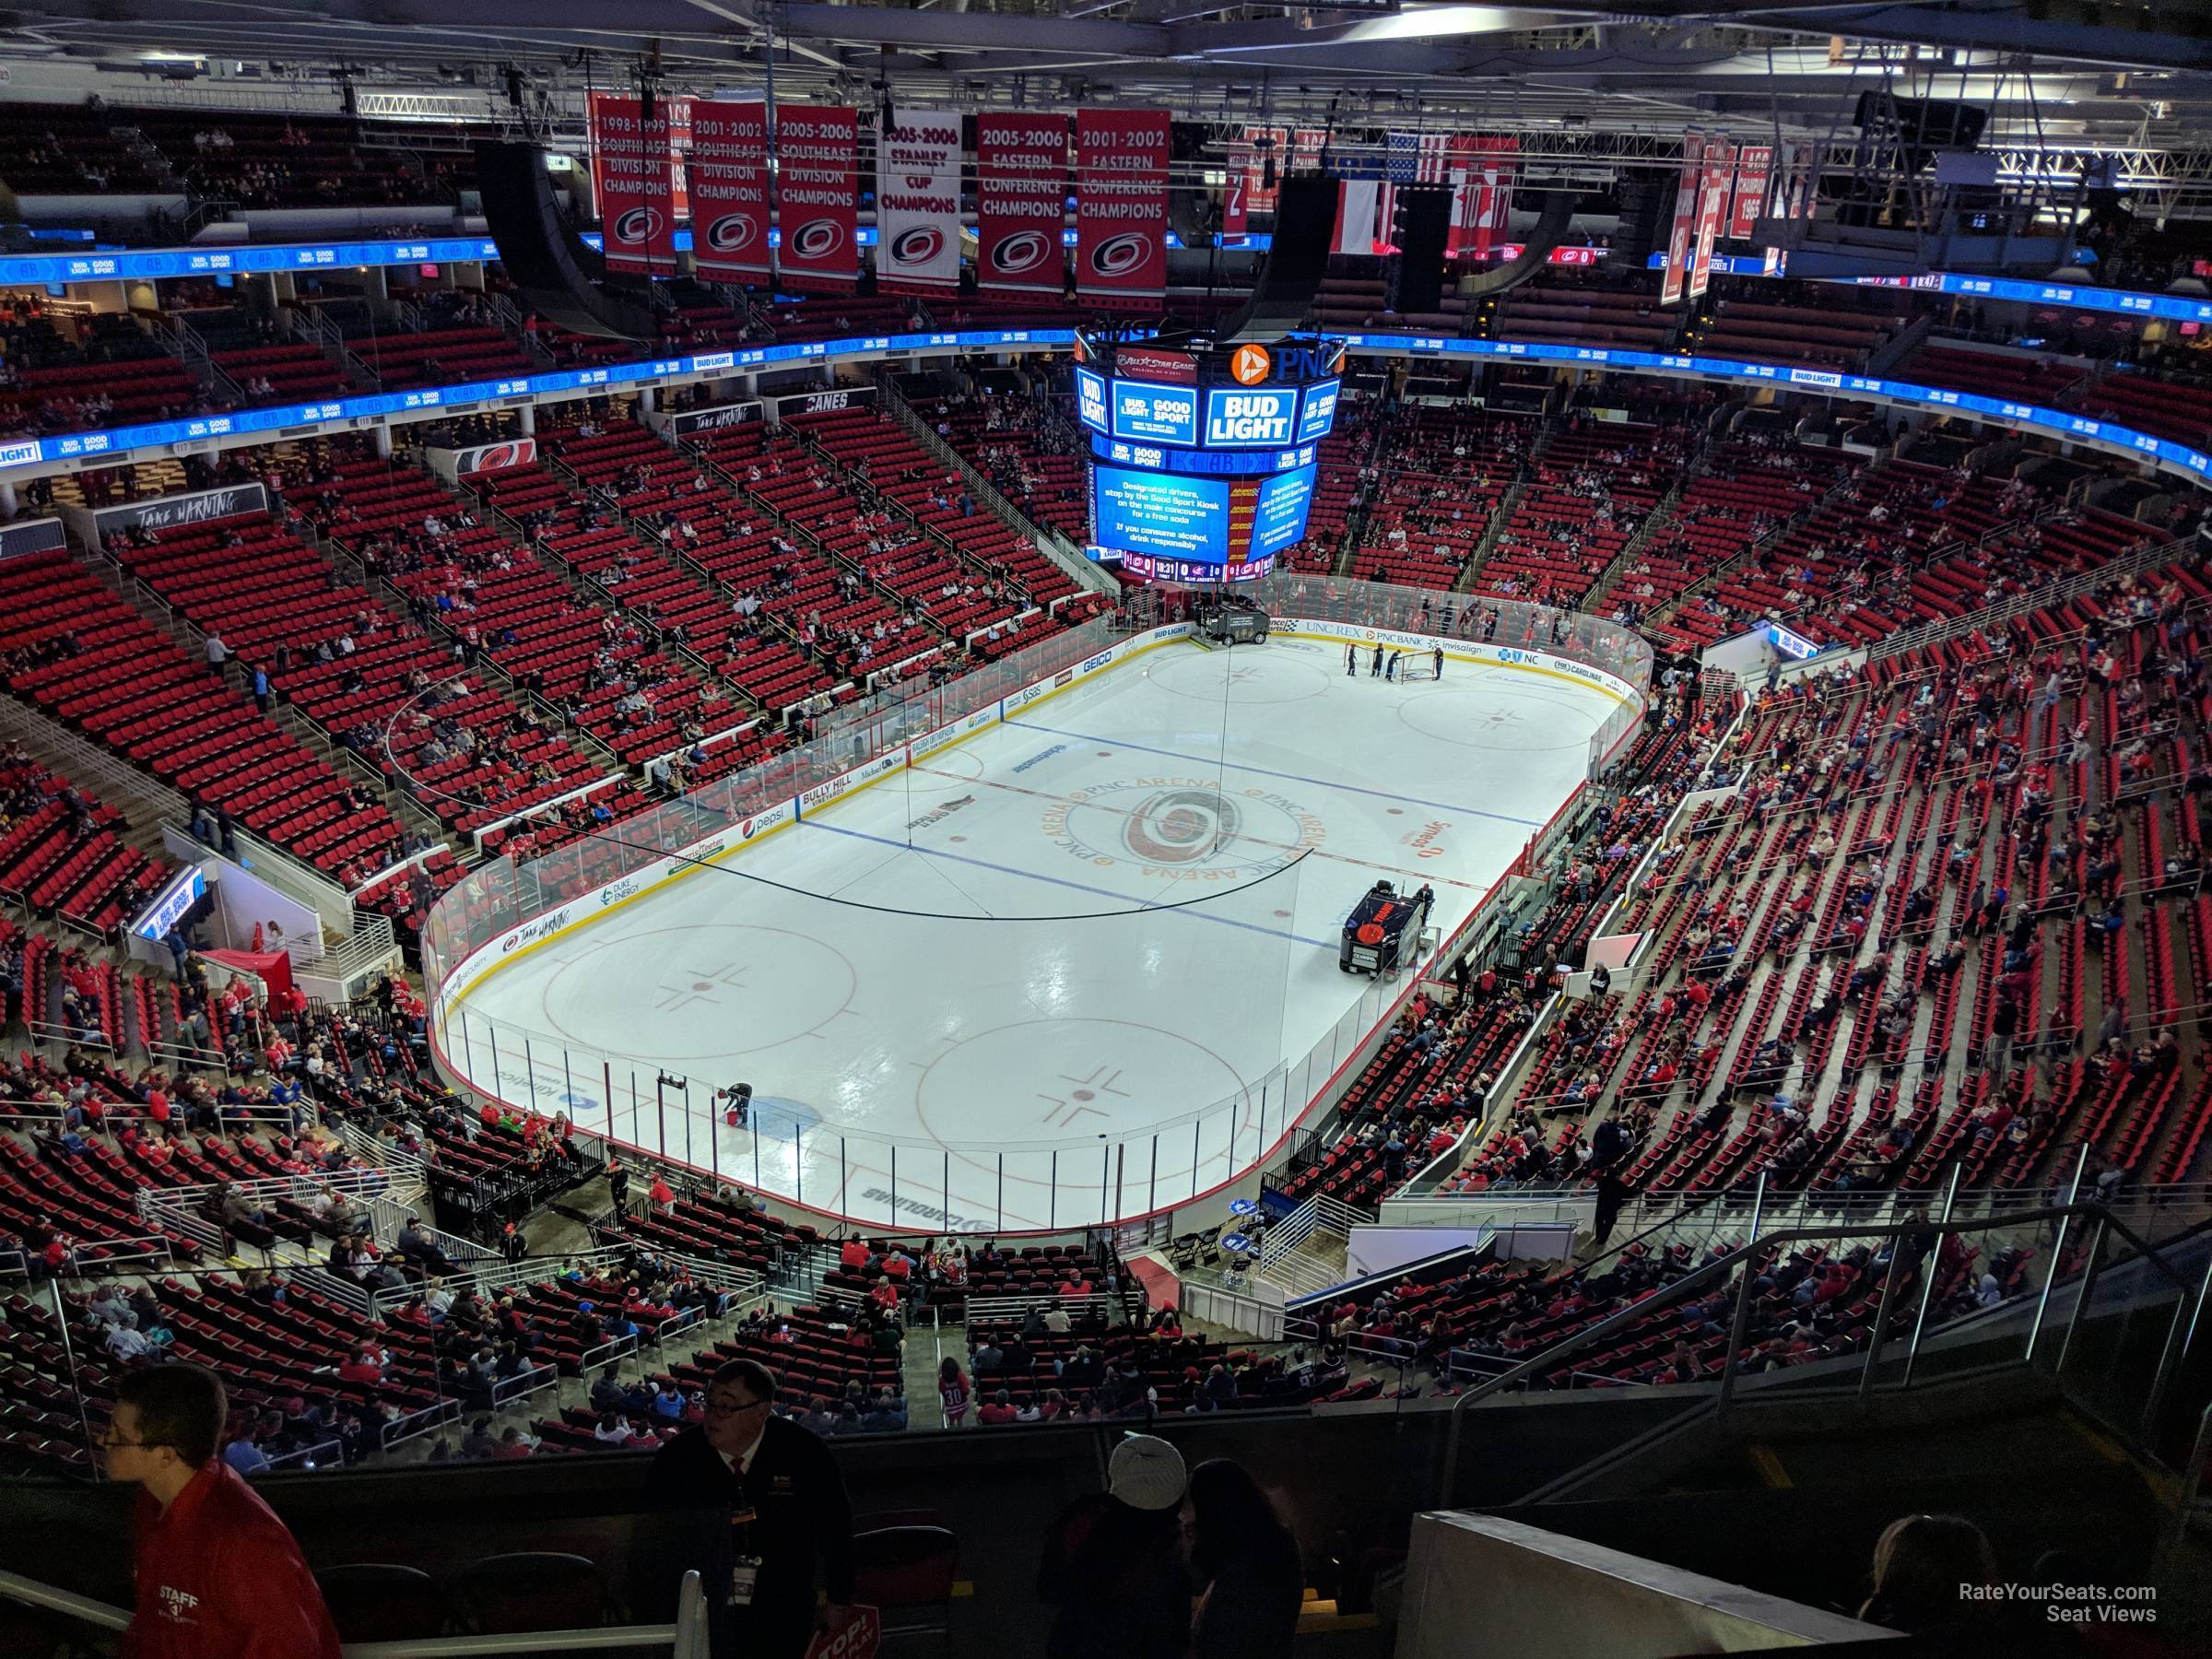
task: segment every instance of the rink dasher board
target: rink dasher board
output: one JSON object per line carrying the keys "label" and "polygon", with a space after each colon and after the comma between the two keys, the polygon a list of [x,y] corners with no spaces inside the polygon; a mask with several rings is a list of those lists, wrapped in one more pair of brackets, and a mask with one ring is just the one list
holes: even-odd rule
{"label": "rink dasher board", "polygon": [[[495,972],[543,946],[706,866],[714,865],[789,826],[1007,719],[1133,658],[1191,636],[1192,624],[1178,622],[1139,633],[880,756],[528,921],[475,948],[441,982],[436,997],[446,1012]],[[1544,652],[1321,619],[1291,618],[1275,623],[1271,633],[1322,642],[1431,653],[1441,645],[1448,660],[1566,679],[1592,688],[1623,704],[1641,698],[1632,686],[1609,672]]]}

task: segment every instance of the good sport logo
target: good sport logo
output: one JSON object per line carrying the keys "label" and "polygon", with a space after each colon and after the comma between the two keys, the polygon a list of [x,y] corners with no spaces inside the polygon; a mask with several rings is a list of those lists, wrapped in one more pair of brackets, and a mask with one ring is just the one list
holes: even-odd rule
{"label": "good sport logo", "polygon": [[1131,231],[1112,237],[1090,251],[1088,262],[1093,271],[1101,276],[1113,277],[1126,275],[1145,263],[1148,255],[1149,241],[1144,233]]}
{"label": "good sport logo", "polygon": [[661,211],[652,206],[641,206],[628,210],[619,216],[613,227],[614,241],[627,246],[644,246],[657,238],[665,222]]}
{"label": "good sport logo", "polygon": [[1044,234],[1035,231],[1022,231],[998,240],[991,249],[988,262],[994,274],[1010,276],[1026,273],[1043,264],[1053,244]]}
{"label": "good sport logo", "polygon": [[945,238],[941,229],[932,225],[907,229],[893,240],[890,248],[891,262],[898,265],[926,265],[935,261],[945,248]]}
{"label": "good sport logo", "polygon": [[844,229],[838,221],[829,218],[818,218],[801,225],[790,240],[790,251],[794,257],[808,261],[825,260],[838,253],[845,240]]}
{"label": "good sport logo", "polygon": [[731,253],[742,252],[752,245],[758,237],[759,222],[753,216],[732,214],[714,218],[707,228],[705,238],[706,245],[714,252]]}

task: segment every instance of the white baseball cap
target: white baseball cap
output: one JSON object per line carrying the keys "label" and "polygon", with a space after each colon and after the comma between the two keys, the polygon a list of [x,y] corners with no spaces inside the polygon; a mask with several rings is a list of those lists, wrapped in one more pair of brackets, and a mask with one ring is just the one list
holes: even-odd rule
{"label": "white baseball cap", "polygon": [[1109,1462],[1109,1490],[1112,1497],[1137,1510],[1156,1512],[1177,1507],[1184,1496],[1188,1479],[1184,1459],[1172,1444],[1156,1436],[1130,1433],[1114,1448]]}

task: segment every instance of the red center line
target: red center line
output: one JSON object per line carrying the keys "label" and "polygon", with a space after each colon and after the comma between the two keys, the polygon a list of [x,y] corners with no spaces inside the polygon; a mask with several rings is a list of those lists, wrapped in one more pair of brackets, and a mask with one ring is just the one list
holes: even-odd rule
{"label": "red center line", "polygon": [[[1406,868],[1314,847],[1307,848],[1296,843],[1281,843],[1248,834],[1231,833],[1223,840],[1246,842],[1257,847],[1292,853],[1310,852],[1314,855],[1352,866],[1404,877],[1413,877],[1431,885],[1449,886],[1470,891],[1488,891],[1472,882],[1425,870]],[[1093,809],[1145,822],[1161,821],[1132,809],[1107,806],[1094,800],[1076,801],[1052,794],[986,778],[973,778],[913,764],[910,771],[943,777],[954,782],[1000,790],[1076,809]]]}

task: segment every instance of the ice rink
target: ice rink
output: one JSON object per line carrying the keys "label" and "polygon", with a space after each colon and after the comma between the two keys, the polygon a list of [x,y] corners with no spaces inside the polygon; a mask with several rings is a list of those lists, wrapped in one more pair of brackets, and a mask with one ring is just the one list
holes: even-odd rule
{"label": "ice rink", "polygon": [[[1187,1199],[1255,1163],[1400,990],[1336,968],[1342,919],[1375,880],[1437,889],[1436,926],[1448,935],[1583,778],[1590,737],[1616,704],[1595,687],[1522,668],[1447,660],[1442,680],[1400,685],[1346,670],[1343,646],[1277,637],[1265,645],[1210,651],[1179,641],[1147,652],[683,877],[524,952],[477,984],[446,1019],[444,1050],[472,1080],[578,1121],[817,1207],[874,1222],[1010,1230],[1083,1225]],[[724,1126],[710,1092],[742,1079],[756,1090],[751,1124]]]}

